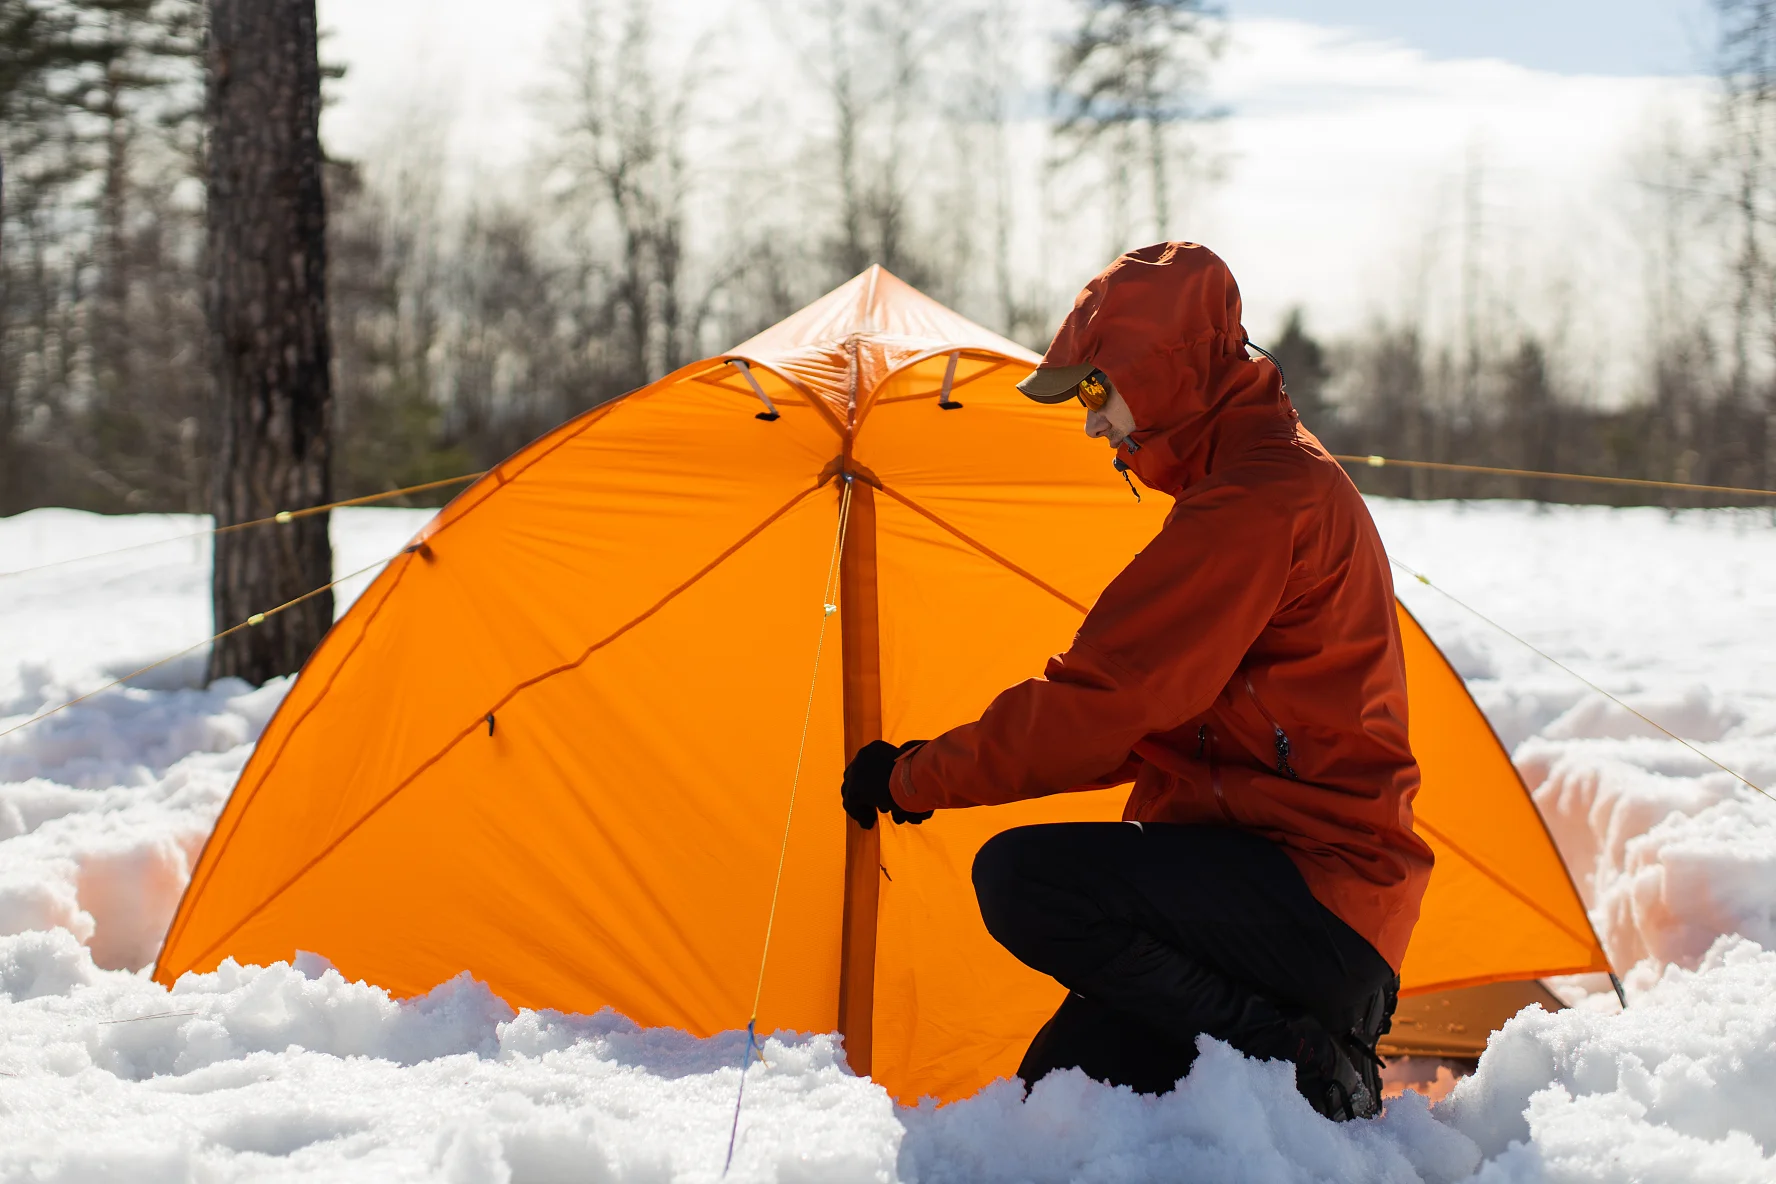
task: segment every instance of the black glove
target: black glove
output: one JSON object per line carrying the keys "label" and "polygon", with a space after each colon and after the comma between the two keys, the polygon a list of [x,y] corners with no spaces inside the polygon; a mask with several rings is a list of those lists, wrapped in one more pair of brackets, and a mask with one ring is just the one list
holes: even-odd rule
{"label": "black glove", "polygon": [[896,758],[926,743],[922,739],[897,746],[878,739],[862,747],[844,771],[841,794],[844,810],[865,830],[873,828],[878,813],[889,813],[896,824],[919,823],[931,816],[932,811],[908,812],[895,804],[888,786]]}

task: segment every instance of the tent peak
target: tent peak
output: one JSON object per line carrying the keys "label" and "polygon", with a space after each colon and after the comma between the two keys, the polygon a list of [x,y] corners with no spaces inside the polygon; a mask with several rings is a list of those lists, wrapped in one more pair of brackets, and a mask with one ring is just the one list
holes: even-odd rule
{"label": "tent peak", "polygon": [[930,353],[950,348],[980,350],[1034,363],[1038,355],[965,317],[899,278],[877,262],[775,325],[730,349],[727,354],[768,363],[813,351],[826,351],[856,337],[891,339],[896,354]]}

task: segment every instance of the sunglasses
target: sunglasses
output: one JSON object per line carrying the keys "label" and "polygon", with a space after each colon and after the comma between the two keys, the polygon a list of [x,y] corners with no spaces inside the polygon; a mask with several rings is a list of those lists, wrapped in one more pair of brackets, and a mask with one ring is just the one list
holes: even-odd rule
{"label": "sunglasses", "polygon": [[1107,377],[1099,370],[1094,370],[1079,382],[1075,391],[1075,395],[1079,402],[1090,411],[1101,411],[1107,403],[1110,390]]}

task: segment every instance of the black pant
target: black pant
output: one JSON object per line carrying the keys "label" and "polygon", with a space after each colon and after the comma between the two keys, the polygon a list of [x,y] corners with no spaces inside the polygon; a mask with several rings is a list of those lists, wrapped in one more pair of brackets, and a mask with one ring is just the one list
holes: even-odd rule
{"label": "black pant", "polygon": [[1393,970],[1368,942],[1317,901],[1284,851],[1258,835],[1231,828],[1166,824],[1074,823],[1023,827],[1000,833],[980,849],[972,873],[983,920],[993,936],[1024,963],[1059,980],[1073,992],[1033,1041],[1018,1074],[1030,1085],[1055,1068],[1078,1067],[1094,1078],[1148,1092],[1164,1092],[1184,1075],[1195,1057],[1194,1034],[1209,1033],[1254,1056],[1289,1056],[1278,1035],[1290,1014],[1310,1013],[1331,1031],[1346,1031],[1393,978]]}

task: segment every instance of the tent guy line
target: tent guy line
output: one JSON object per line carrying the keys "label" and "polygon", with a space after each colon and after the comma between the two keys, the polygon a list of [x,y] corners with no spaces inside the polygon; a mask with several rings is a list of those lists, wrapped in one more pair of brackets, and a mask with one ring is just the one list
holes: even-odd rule
{"label": "tent guy line", "polygon": [[1571,473],[1430,461],[1396,459],[1374,454],[1357,456],[1332,454],[1332,458],[1348,466],[1363,466],[1377,468],[1392,466],[1427,470],[1559,480],[1620,486],[1764,497],[1776,497],[1776,490],[1758,488],[1699,484],[1694,483]]}
{"label": "tent guy line", "polygon": [[136,678],[241,630],[261,624],[268,618],[306,601],[342,583],[393,562],[397,555],[380,559],[267,610],[252,615],[245,620],[96,688],[38,713],[0,732],[0,739],[31,726],[104,692],[123,685]]}
{"label": "tent guy line", "polygon": [[1661,733],[1697,755],[1718,769],[1766,798],[1776,800],[1770,792],[1594,682],[1435,583],[1426,575],[1391,555],[1389,560],[1420,583],[1432,589],[1462,609],[1522,646]]}
{"label": "tent guy line", "polygon": [[365,505],[406,495],[473,481],[485,475],[485,470],[453,477],[351,498],[296,510],[284,510],[270,516],[138,543],[0,573],[0,579],[23,575],[176,542],[200,539],[266,524],[285,524],[333,509]]}
{"label": "tent guy line", "polygon": [[[282,524],[333,509],[361,506],[410,494],[478,480],[493,470],[485,470],[292,511],[288,510],[266,517],[114,548],[0,573],[0,580],[177,542],[193,540],[261,525]],[[1776,490],[1558,472],[1399,459],[1375,455],[1334,455],[1333,459],[1350,466],[1382,467],[1393,466],[1430,470],[1554,480],[1694,492],[1766,497],[1776,497]],[[874,400],[870,407],[929,398],[933,391]],[[591,411],[604,412],[621,402],[621,396]],[[986,371],[956,384],[957,388],[985,375]],[[964,405],[954,402],[946,406],[958,409]],[[905,502],[889,489],[883,491]]]}
{"label": "tent guy line", "polygon": [[722,1174],[724,1178],[730,1168],[735,1148],[747,1073],[755,1050],[763,1058],[756,1039],[756,1026],[789,844],[797,793],[811,724],[825,638],[831,618],[837,612],[839,560],[843,552],[854,486],[854,475],[846,471],[844,476],[836,531],[821,599],[822,616],[815,647],[813,664],[790,789],[788,806],[770,900],[751,1010],[746,1027],[747,1036],[730,1135]]}

